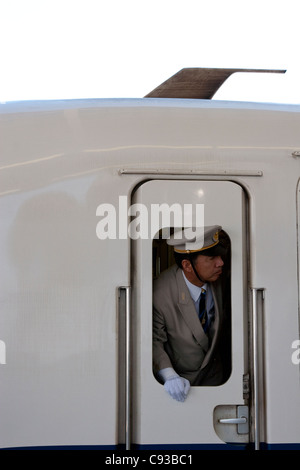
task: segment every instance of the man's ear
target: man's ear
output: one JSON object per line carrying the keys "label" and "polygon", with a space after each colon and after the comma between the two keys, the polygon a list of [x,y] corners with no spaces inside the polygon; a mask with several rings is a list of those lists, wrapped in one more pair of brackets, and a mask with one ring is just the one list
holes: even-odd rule
{"label": "man's ear", "polygon": [[191,260],[185,259],[183,260],[182,261],[182,266],[183,270],[189,273],[190,271],[191,273],[193,269],[190,261]]}

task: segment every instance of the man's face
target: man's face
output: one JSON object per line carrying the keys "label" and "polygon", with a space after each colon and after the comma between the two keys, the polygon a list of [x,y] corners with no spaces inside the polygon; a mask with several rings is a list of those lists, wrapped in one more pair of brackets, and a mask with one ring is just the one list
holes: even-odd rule
{"label": "man's face", "polygon": [[[224,263],[220,256],[209,256],[199,255],[194,261],[194,266],[200,278],[205,282],[212,282],[217,280],[222,273],[222,270]],[[192,266],[190,261],[184,259],[183,267],[185,273],[190,281],[196,285],[199,285],[199,280],[195,274]],[[186,261],[185,266],[184,263]]]}
{"label": "man's face", "polygon": [[222,273],[222,268],[224,264],[223,259],[219,256],[214,256],[210,257],[210,256],[199,255],[196,259],[194,265],[201,279],[205,280],[207,282],[212,282],[217,280]]}

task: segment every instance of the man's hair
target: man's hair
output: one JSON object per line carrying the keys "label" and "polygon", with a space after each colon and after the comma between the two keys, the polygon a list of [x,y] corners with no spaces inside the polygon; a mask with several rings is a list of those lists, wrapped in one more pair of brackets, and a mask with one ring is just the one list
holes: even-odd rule
{"label": "man's hair", "polygon": [[190,253],[180,253],[174,252],[174,258],[176,263],[179,268],[183,269],[182,266],[182,261],[186,259],[190,261],[195,261],[199,254],[201,254],[200,252]]}
{"label": "man's hair", "polygon": [[211,257],[212,256],[220,256],[224,261],[224,258],[226,254],[226,250],[224,246],[220,243],[216,246],[202,251],[199,251],[191,253],[179,253],[174,251],[174,257],[175,261],[178,266],[178,267],[182,269],[182,261],[185,259],[190,260],[188,261],[194,262],[199,255],[207,256]]}

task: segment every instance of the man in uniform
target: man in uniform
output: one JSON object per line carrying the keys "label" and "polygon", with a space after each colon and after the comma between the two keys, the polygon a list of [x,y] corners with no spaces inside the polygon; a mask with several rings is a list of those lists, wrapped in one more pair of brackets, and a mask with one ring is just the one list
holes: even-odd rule
{"label": "man in uniform", "polygon": [[218,385],[223,383],[223,371],[219,348],[223,321],[222,288],[220,280],[224,263],[223,258],[225,250],[220,241],[219,236],[222,226],[208,226],[201,230],[185,229],[180,234],[176,233],[166,242],[173,247],[176,264],[161,274],[154,284],[153,343],[153,360],[154,372],[172,398],[180,401],[184,401],[191,385]]}

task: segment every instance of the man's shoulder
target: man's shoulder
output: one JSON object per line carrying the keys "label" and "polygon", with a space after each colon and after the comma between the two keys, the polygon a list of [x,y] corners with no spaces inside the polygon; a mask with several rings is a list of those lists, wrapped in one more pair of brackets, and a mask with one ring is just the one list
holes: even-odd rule
{"label": "man's shoulder", "polygon": [[177,278],[180,268],[177,267],[177,265],[174,265],[169,268],[161,273],[159,277],[155,280],[153,288],[153,298],[154,306],[162,308],[162,307],[174,302],[174,299],[178,299],[178,287]]}
{"label": "man's shoulder", "polygon": [[177,273],[180,268],[179,269],[177,265],[172,265],[171,267],[162,272],[159,276],[155,281],[154,285],[158,286],[167,282],[174,281],[176,280]]}
{"label": "man's shoulder", "polygon": [[154,281],[154,294],[156,293],[157,294],[161,292],[165,292],[168,290],[172,290],[177,289],[177,279],[178,271],[181,269],[176,265],[172,265],[171,267],[161,273],[159,277]]}

